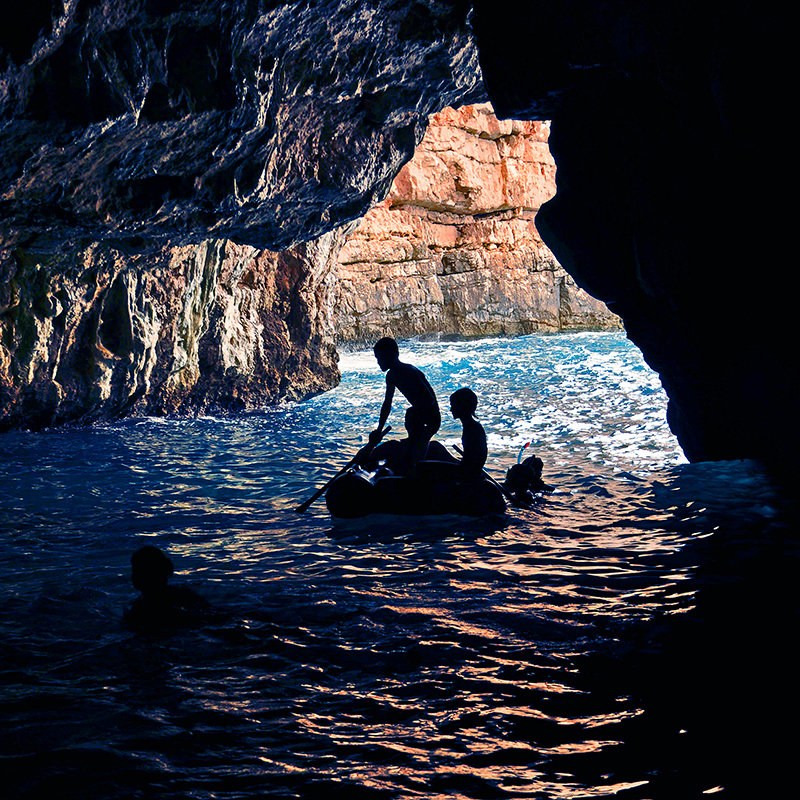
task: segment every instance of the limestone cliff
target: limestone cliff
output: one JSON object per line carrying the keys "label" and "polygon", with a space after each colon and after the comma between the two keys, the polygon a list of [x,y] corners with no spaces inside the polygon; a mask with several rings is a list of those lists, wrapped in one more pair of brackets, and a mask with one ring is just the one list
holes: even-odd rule
{"label": "limestone cliff", "polygon": [[256,408],[283,399],[304,397],[331,387],[338,381],[337,355],[333,346],[327,280],[339,242],[335,233],[278,254],[220,240],[165,250],[148,256],[133,256],[99,244],[80,252],[35,258],[20,251],[0,263],[0,429],[14,426],[39,427],[73,421],[105,420],[137,412],[156,414]]}
{"label": "limestone cliff", "polygon": [[549,126],[546,122],[498,121],[488,103],[446,109],[434,115],[413,159],[399,172],[386,199],[367,213],[347,239],[338,259],[339,291],[336,310],[336,339],[346,342],[365,342],[387,334],[402,336],[437,333],[478,336],[621,326],[618,318],[602,304],[577,287],[543,243],[534,224],[539,207],[555,194],[555,166],[547,144]]}
{"label": "limestone cliff", "polygon": [[[16,381],[46,375],[24,354],[31,326],[62,325],[55,269],[64,270],[66,285],[95,241],[115,252],[157,252],[227,238],[255,248],[278,250],[315,238],[357,218],[383,196],[421,138],[428,115],[449,105],[490,100],[501,118],[552,120],[550,143],[558,168],[558,193],[539,213],[536,226],[560,262],[582,287],[608,303],[659,375],[670,397],[669,420],[690,459],[753,457],[793,460],[800,445],[800,378],[795,349],[794,294],[786,290],[794,269],[794,208],[784,198],[795,146],[790,119],[794,50],[787,4],[742,2],[727,7],[679,0],[565,0],[561,2],[458,0],[72,0],[17,4],[0,25],[0,245],[9,288],[2,303],[24,350],[12,357],[10,396],[26,393]],[[50,302],[26,312],[21,305],[49,295]],[[73,256],[62,263],[47,261],[56,250]],[[122,296],[123,286],[110,281],[111,296]]]}

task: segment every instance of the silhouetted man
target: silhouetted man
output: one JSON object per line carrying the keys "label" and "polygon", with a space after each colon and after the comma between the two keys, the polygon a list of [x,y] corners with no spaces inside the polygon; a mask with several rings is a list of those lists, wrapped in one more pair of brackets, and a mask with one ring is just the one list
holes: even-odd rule
{"label": "silhouetted man", "polygon": [[392,337],[384,337],[375,344],[373,349],[380,369],[386,372],[386,393],[380,412],[378,426],[370,435],[370,441],[377,441],[390,413],[395,390],[399,391],[409,402],[414,410],[418,427],[409,437],[408,467],[410,471],[422,457],[431,438],[440,429],[441,419],[438,403],[433,389],[421,370],[400,360],[397,342]]}

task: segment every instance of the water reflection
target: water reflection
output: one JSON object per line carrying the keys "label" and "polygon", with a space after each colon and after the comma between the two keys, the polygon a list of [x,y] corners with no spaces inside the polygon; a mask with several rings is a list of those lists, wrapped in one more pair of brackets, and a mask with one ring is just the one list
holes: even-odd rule
{"label": "water reflection", "polygon": [[[321,501],[303,516],[293,510],[358,447],[383,393],[373,358],[352,355],[342,390],[302,403],[232,420],[128,421],[108,428],[3,436],[0,499],[4,528],[0,580],[4,784],[14,797],[126,798],[159,793],[159,797],[374,797],[395,798],[618,797],[680,800],[714,792],[723,796],[772,797],[793,740],[779,722],[795,723],[793,641],[797,623],[795,512],[761,467],[750,462],[686,465],[664,425],[658,383],[620,336],[580,336],[415,346],[441,394],[460,383],[491,385],[483,424],[494,432],[490,465],[499,477],[531,438],[557,491],[539,506],[494,520],[376,518],[333,524]],[[166,549],[201,594],[229,616],[161,638],[133,634],[120,625],[120,612],[132,598],[127,570],[131,551],[148,541]]]}

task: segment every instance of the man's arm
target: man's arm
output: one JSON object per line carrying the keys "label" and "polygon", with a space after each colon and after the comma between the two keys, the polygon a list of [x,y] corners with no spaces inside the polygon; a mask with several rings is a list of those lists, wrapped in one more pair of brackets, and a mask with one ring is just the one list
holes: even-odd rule
{"label": "man's arm", "polygon": [[377,424],[376,432],[382,431],[390,413],[395,389],[394,383],[390,379],[387,373],[386,380],[386,391],[383,403],[380,412],[378,426]]}

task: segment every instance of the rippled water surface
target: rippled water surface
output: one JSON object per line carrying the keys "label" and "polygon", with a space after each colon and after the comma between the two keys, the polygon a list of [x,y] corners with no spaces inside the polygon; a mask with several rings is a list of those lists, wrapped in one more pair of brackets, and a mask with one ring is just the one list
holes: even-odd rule
{"label": "rippled water surface", "polygon": [[[797,548],[790,501],[753,461],[687,465],[664,421],[666,401],[657,378],[621,334],[579,334],[470,342],[405,343],[403,356],[425,369],[442,402],[461,384],[475,388],[490,447],[489,469],[500,479],[526,443],[545,461],[545,479],[559,489],[530,511],[512,510],[502,519],[380,517],[334,524],[320,499],[304,516],[293,510],[353,454],[377,419],[384,381],[370,352],[344,355],[342,386],[311,401],[230,419],[130,420],[103,428],[0,435],[0,592],[1,671],[0,796],[12,798],[591,798],[774,797],[794,739],[781,723],[796,719],[793,647],[797,632]],[[135,633],[124,626],[121,613],[136,596],[129,579],[129,556],[144,542],[165,548],[176,563],[176,582],[188,583],[210,601],[216,613],[188,627],[158,634]],[[439,438],[456,444],[459,426],[446,419]],[[399,397],[391,421],[399,432],[402,417]]]}

